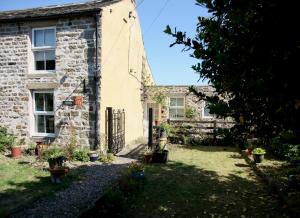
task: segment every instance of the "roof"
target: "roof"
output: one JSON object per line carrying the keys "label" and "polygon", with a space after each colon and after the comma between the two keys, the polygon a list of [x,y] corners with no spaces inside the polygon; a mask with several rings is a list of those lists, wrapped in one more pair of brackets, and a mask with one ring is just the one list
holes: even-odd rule
{"label": "roof", "polygon": [[29,9],[19,10],[6,11],[0,12],[0,21],[11,22],[18,22],[32,20],[41,19],[45,19],[58,18],[63,16],[67,16],[83,14],[95,13],[100,11],[102,7],[121,1],[122,0],[98,0],[96,1],[90,1],[83,3],[72,4],[60,5],[55,5],[44,7],[33,8]]}

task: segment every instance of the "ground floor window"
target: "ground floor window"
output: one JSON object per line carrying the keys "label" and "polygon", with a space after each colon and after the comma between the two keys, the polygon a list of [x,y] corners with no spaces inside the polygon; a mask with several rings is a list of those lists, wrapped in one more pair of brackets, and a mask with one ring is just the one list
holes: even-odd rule
{"label": "ground floor window", "polygon": [[34,130],[37,135],[41,135],[48,136],[54,135],[55,131],[54,116],[54,96],[53,91],[34,91],[33,94],[33,104],[34,126]]}
{"label": "ground floor window", "polygon": [[172,120],[180,119],[184,119],[185,117],[185,110],[184,97],[170,97],[169,106],[169,118]]}

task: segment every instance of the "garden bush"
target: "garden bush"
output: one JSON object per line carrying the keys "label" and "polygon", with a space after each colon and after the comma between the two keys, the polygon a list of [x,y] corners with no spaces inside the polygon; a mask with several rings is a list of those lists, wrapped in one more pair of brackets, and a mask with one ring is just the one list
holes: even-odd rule
{"label": "garden bush", "polygon": [[7,129],[3,127],[0,127],[0,152],[2,152],[11,147],[14,141],[14,136],[8,134]]}
{"label": "garden bush", "polygon": [[88,162],[90,159],[89,155],[89,151],[85,149],[80,149],[82,150],[75,150],[73,153],[73,160],[84,162]]}

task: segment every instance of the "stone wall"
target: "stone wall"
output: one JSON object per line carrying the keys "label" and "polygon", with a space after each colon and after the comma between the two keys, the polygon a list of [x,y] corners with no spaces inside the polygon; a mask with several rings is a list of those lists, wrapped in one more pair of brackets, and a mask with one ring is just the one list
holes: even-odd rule
{"label": "stone wall", "polygon": [[[202,111],[204,106],[203,101],[199,100],[199,98],[193,94],[189,92],[189,86],[148,86],[145,90],[144,97],[144,101],[147,102],[155,102],[155,96],[161,94],[167,97],[167,102],[169,97],[184,97],[185,99],[185,108],[189,107],[195,109],[196,113],[196,117],[192,120],[197,121],[203,121],[201,120],[210,121],[218,120],[220,121],[224,121],[224,119],[218,119],[214,116],[211,118],[207,118],[203,117]],[[210,96],[214,95],[214,88],[211,86],[198,86],[197,89],[201,91],[207,95]],[[162,120],[165,121],[169,116],[168,111],[168,107],[162,107]],[[230,117],[225,120],[231,121]]]}
{"label": "stone wall", "polygon": [[[8,127],[10,132],[23,137],[33,137],[32,94],[32,90],[54,90],[55,108],[55,124],[56,142],[63,144],[67,143],[70,137],[71,129],[75,130],[79,145],[84,146],[94,146],[95,132],[95,84],[94,80],[95,66],[95,28],[96,26],[94,16],[88,17],[80,17],[47,21],[39,21],[22,23],[0,24],[0,125]],[[39,27],[47,27],[50,26],[56,26],[56,72],[52,73],[38,74],[32,74],[32,65],[31,36],[32,28]],[[65,106],[62,101],[72,101],[75,96],[83,96],[83,102],[82,106]],[[84,94],[84,87],[87,89]]]}

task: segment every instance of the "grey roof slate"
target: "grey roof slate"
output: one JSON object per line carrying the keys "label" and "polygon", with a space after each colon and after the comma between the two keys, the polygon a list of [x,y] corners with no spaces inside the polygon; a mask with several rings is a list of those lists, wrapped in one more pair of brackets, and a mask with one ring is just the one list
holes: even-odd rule
{"label": "grey roof slate", "polygon": [[89,1],[84,3],[80,3],[63,5],[55,5],[44,7],[33,8],[29,9],[19,10],[6,11],[0,12],[0,22],[10,22],[25,21],[35,19],[51,18],[59,16],[80,14],[93,12],[100,11],[101,7],[103,7],[120,1],[122,0],[98,0],[96,1]]}

